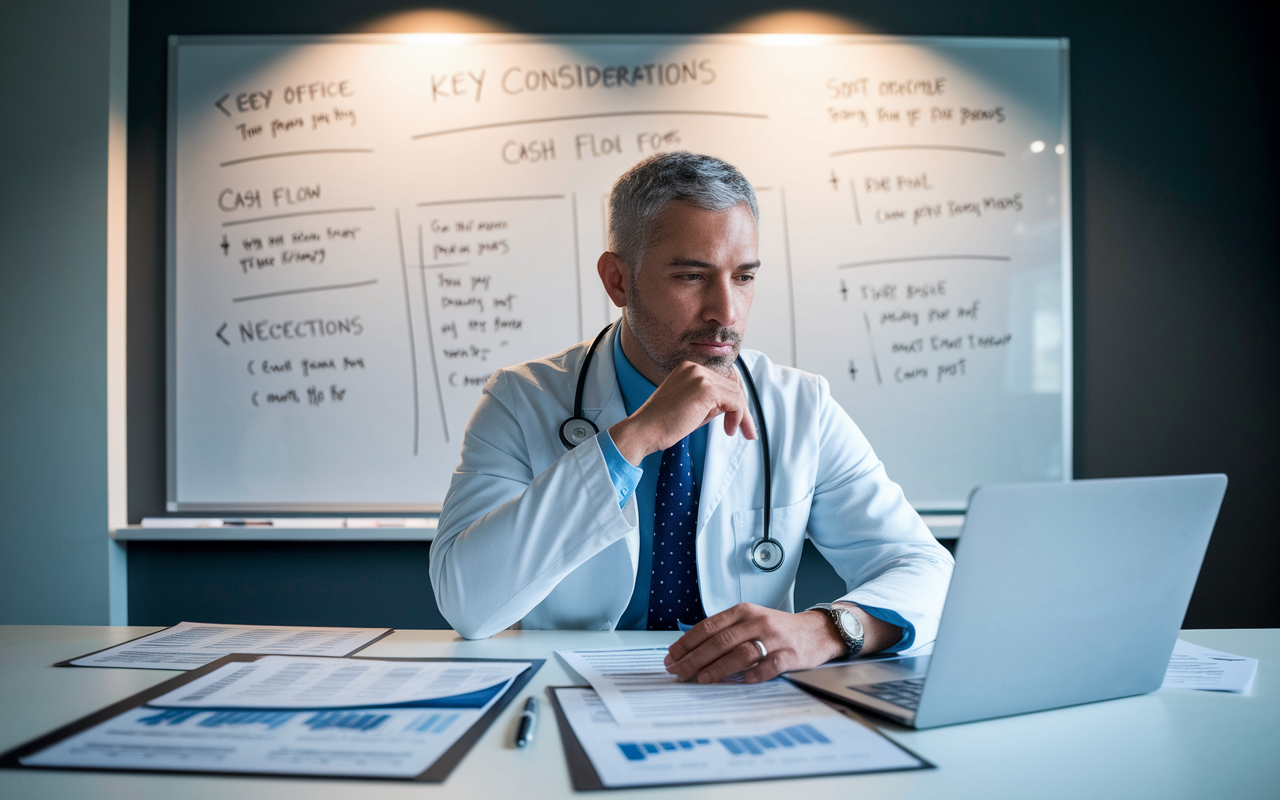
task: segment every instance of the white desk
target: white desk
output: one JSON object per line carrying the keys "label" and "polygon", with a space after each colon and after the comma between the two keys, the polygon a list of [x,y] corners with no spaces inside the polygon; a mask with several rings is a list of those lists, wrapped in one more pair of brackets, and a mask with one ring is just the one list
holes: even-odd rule
{"label": "white desk", "polygon": [[[1122,798],[1222,798],[1226,800],[1280,798],[1280,630],[1185,631],[1187,641],[1262,660],[1250,696],[1177,690],[1018,717],[917,732],[879,721],[878,726],[893,738],[937,765],[937,769],[914,772],[617,792],[608,796],[779,800],[803,791],[804,798],[1016,798],[1023,800]],[[572,794],[554,717],[546,706],[533,745],[522,751],[510,744],[523,696],[514,701],[443,785],[372,781],[216,777],[0,770],[0,798],[112,798],[199,800],[405,798],[435,797],[531,800]],[[0,750],[6,750],[177,674],[146,670],[52,668],[47,665],[153,631],[149,628],[0,626]],[[549,659],[524,692],[544,696],[544,686],[571,682],[552,651],[556,649],[650,645],[673,640],[671,633],[511,632],[483,641],[465,641],[448,631],[399,631],[361,653],[370,656],[540,657]]]}

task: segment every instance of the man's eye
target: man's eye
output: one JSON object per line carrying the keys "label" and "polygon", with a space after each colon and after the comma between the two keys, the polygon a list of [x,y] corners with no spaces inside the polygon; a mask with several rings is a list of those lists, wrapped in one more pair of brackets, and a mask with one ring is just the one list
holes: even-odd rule
{"label": "man's eye", "polygon": [[689,274],[683,274],[678,276],[678,279],[684,281],[694,281],[701,280],[702,276],[696,273],[691,273]]}
{"label": "man's eye", "polygon": [[749,282],[754,281],[755,276],[754,273],[746,273],[738,276],[737,277],[740,282]]}

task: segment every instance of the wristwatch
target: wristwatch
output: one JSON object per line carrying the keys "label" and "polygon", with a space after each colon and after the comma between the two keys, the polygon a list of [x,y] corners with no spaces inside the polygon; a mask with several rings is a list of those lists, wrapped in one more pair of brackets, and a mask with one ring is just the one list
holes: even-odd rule
{"label": "wristwatch", "polygon": [[847,657],[857,656],[864,644],[864,631],[861,621],[850,609],[856,607],[851,604],[838,602],[834,604],[824,603],[816,604],[805,610],[821,610],[827,612],[833,621],[837,632],[848,648]]}

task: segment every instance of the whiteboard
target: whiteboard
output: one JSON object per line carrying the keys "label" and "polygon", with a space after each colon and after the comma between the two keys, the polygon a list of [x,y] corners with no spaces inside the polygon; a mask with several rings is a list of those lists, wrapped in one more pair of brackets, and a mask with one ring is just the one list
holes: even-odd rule
{"label": "whiteboard", "polygon": [[918,510],[962,510],[976,484],[1070,478],[1071,332],[1067,43],[1063,40],[798,36],[536,37],[513,35],[388,35],[320,37],[173,37],[170,41],[168,506],[172,510],[433,510],[444,498],[469,415],[487,378],[501,366],[544,356],[590,337],[616,315],[596,277],[610,184],[632,164],[653,152],[684,148],[717,156],[739,167],[759,193],[761,270],[744,345],[824,377]]}

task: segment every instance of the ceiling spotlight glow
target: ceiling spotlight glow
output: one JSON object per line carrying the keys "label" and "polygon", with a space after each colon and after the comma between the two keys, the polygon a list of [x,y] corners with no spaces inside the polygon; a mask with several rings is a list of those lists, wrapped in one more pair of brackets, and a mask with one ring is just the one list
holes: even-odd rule
{"label": "ceiling spotlight glow", "polygon": [[465,34],[502,33],[510,29],[502,23],[479,15],[447,9],[426,8],[394,13],[369,20],[359,27],[358,31],[368,33],[392,33],[426,35],[432,38],[414,38],[409,41],[426,44],[448,44],[459,43],[466,40]]}
{"label": "ceiling spotlight glow", "polygon": [[473,34],[459,33],[410,33],[404,35],[404,39],[412,44],[441,46],[462,44],[473,38]]}
{"label": "ceiling spotlight glow", "polygon": [[786,46],[803,46],[816,40],[815,35],[842,35],[875,33],[873,29],[859,21],[820,11],[796,9],[763,14],[740,21],[725,28],[725,32],[770,35],[763,43]]}
{"label": "ceiling spotlight glow", "polygon": [[1043,151],[1047,145],[1042,141],[1038,140],[1031,143],[1030,148],[1033,153],[1039,153]]}
{"label": "ceiling spotlight glow", "polygon": [[821,37],[813,34],[793,33],[775,33],[761,35],[759,40],[761,44],[785,47],[812,46],[821,42]]}
{"label": "ceiling spotlight glow", "polygon": [[1065,145],[1061,144],[1057,144],[1055,148],[1055,152],[1059,155],[1065,154],[1066,150]]}

